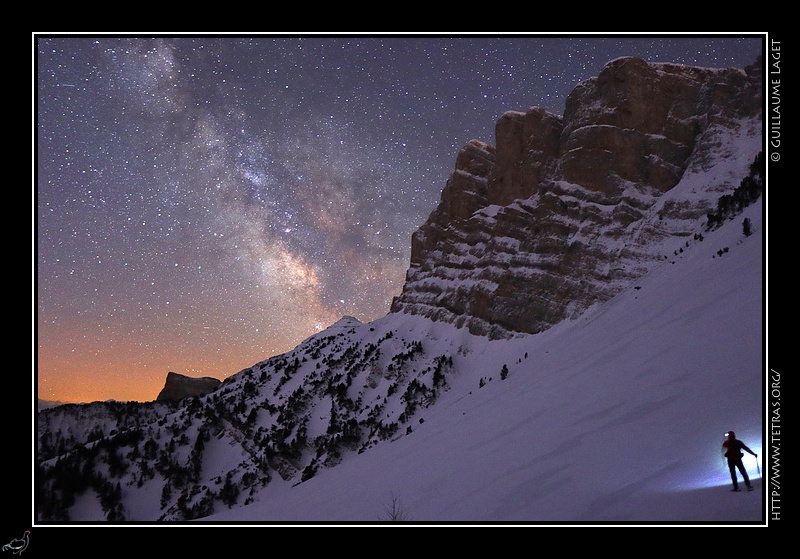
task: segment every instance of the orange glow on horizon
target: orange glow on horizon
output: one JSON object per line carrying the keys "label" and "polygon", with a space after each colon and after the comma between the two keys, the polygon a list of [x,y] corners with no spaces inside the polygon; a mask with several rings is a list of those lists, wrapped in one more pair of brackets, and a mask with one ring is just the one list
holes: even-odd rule
{"label": "orange glow on horizon", "polygon": [[157,346],[144,351],[134,343],[117,344],[104,351],[86,348],[66,349],[55,344],[42,343],[40,338],[34,372],[38,399],[71,403],[79,403],[110,400],[147,402],[155,400],[164,385],[168,372],[174,372],[192,377],[208,376],[222,380],[273,355],[288,351],[302,340],[284,340],[285,347],[269,352],[255,345],[245,349],[241,346],[192,348],[166,336]]}

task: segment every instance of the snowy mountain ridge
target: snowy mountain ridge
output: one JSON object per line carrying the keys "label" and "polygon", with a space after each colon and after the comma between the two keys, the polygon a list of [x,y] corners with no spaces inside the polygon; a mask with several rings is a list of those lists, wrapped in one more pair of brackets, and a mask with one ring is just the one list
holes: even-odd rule
{"label": "snowy mountain ridge", "polygon": [[[488,341],[442,323],[419,323],[444,337],[462,335],[471,363],[438,402],[423,414],[425,421],[410,434],[360,455],[348,455],[341,464],[297,486],[274,485],[249,506],[220,511],[207,519],[212,522],[368,522],[389,519],[393,510],[410,522],[547,523],[662,522],[705,523],[758,522],[764,520],[763,495],[755,458],[744,459],[756,491],[746,494],[729,493],[730,478],[719,451],[724,432],[733,428],[761,456],[762,410],[761,295],[762,233],[743,238],[738,219],[684,252],[673,263],[665,263],[604,305],[538,335],[510,340]],[[742,215],[760,224],[762,206],[759,202]],[[504,381],[496,372],[501,363],[508,363],[509,374]],[[715,252],[730,247],[721,257]]]}
{"label": "snowy mountain ridge", "polygon": [[[465,323],[399,311],[367,324],[347,316],[282,355],[273,356],[228,378],[212,393],[178,402],[121,403],[111,402],[61,406],[38,412],[37,518],[41,521],[287,521],[370,522],[398,515],[417,522],[760,521],[763,515],[759,494],[720,495],[728,475],[718,451],[723,431],[734,428],[751,448],[760,450],[761,418],[764,211],[762,198],[727,217],[711,231],[696,210],[735,190],[763,146],[759,120],[746,118],[708,128],[676,184],[643,212],[658,216],[659,229],[681,233],[648,238],[648,270],[617,282],[614,294],[538,333],[515,332],[510,336],[477,335]],[[503,205],[485,206],[470,219],[487,223],[529,204],[522,197]],[[498,235],[484,241],[502,249],[493,252],[514,258],[515,239]],[[565,180],[557,185],[566,201],[585,190]],[[568,220],[574,235],[580,235],[581,220]],[[626,238],[605,239],[625,249]]]}

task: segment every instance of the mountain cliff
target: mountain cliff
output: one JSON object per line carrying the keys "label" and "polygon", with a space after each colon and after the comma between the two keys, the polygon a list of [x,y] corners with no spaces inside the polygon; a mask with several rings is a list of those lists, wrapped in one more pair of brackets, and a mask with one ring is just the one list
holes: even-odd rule
{"label": "mountain cliff", "polygon": [[179,401],[188,397],[195,397],[204,395],[217,389],[222,382],[217,379],[209,377],[195,378],[172,372],[168,372],[164,387],[157,397],[155,401]]}
{"label": "mountain cliff", "polygon": [[[458,153],[455,169],[442,192],[440,203],[412,238],[411,262],[402,294],[393,301],[391,312],[415,314],[469,328],[474,333],[497,338],[539,332],[609,299],[666,257],[664,246],[695,233],[697,220],[710,211],[721,193],[734,188],[761,147],[762,76],[760,62],[746,69],[709,69],[623,58],[608,63],[597,77],[579,84],[567,99],[563,117],[538,109],[504,114],[496,124],[496,146],[473,139]],[[674,189],[686,173],[703,173],[710,166],[713,151],[713,166],[730,165],[731,173],[718,176],[699,190]],[[741,153],[738,140],[752,138],[748,153]]]}

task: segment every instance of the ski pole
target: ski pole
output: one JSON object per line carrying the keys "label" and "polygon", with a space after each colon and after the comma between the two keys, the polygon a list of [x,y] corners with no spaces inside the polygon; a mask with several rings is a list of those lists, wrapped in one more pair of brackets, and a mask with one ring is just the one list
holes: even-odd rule
{"label": "ski pole", "polygon": [[757,471],[760,476],[760,470],[758,456],[756,453],[754,456],[756,460],[757,470]]}

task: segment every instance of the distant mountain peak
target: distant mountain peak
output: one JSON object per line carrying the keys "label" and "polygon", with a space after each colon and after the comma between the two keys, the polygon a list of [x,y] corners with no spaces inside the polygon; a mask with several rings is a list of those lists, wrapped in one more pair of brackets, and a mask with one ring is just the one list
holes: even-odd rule
{"label": "distant mountain peak", "polygon": [[220,380],[210,377],[205,377],[195,378],[173,372],[169,372],[166,379],[165,385],[157,397],[156,401],[160,402],[169,401],[178,401],[188,397],[202,396],[217,389],[222,384]]}

